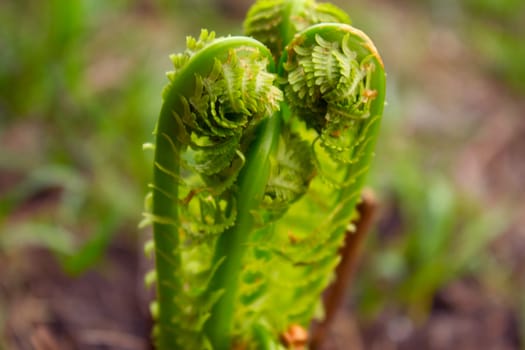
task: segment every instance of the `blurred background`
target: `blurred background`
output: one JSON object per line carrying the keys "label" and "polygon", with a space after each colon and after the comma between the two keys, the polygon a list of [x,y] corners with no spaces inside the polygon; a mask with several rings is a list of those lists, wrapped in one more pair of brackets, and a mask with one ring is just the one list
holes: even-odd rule
{"label": "blurred background", "polygon": [[[202,26],[223,35],[240,33],[249,0],[4,0],[0,2],[0,268],[0,349],[147,349],[149,329],[147,294],[141,283],[145,265],[141,251],[145,233],[137,228],[150,175],[151,154],[142,151],[142,143],[150,141],[170,63],[167,55],[184,49],[186,35],[198,35]],[[525,135],[525,0],[349,0],[334,2],[349,13],[355,26],[368,33],[382,54],[388,75],[387,103],[374,167],[369,182],[380,202],[375,228],[369,235],[355,279],[333,332],[332,349],[525,349]]]}

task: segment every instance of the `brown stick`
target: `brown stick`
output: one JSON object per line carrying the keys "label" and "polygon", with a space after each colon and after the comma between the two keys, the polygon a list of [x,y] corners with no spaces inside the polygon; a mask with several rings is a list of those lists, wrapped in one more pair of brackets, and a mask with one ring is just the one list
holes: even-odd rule
{"label": "brown stick", "polygon": [[344,299],[345,293],[349,286],[356,268],[362,245],[367,234],[371,226],[377,207],[377,202],[373,193],[371,190],[364,190],[362,194],[362,201],[358,204],[357,209],[359,215],[357,219],[354,223],[356,228],[354,232],[347,232],[345,239],[345,243],[340,250],[341,260],[335,271],[335,280],[326,290],[323,296],[323,301],[325,313],[325,317],[323,321],[313,326],[311,348],[315,350],[321,349],[339,308]]}

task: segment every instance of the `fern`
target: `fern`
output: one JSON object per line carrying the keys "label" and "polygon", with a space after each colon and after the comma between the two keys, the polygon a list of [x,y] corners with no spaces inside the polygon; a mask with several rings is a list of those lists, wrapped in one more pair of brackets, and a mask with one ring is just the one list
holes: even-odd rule
{"label": "fern", "polygon": [[157,284],[157,308],[155,337],[158,348],[208,348],[208,341],[201,336],[204,324],[222,291],[207,292],[208,286],[225,259],[212,260],[213,252],[211,245],[216,236],[235,225],[238,209],[234,189],[235,180],[244,164],[245,154],[260,123],[277,109],[283,94],[272,84],[275,77],[266,70],[271,58],[269,51],[257,41],[239,37],[215,39],[215,34],[203,31],[199,39],[188,38],[185,54],[171,56],[176,70],[168,74],[170,82],[163,92],[164,102],[156,130],[154,178],[152,189],[153,204],[150,212],[146,214],[146,221],[153,223]]}
{"label": "fern", "polygon": [[149,283],[156,281],[157,299],[152,308],[156,319],[155,340],[159,349],[284,349],[278,337],[294,323],[307,327],[313,317],[323,315],[318,298],[332,278],[332,272],[339,260],[337,253],[359,197],[373,154],[384,102],[385,78],[382,62],[373,44],[363,33],[349,25],[349,16],[331,4],[318,4],[311,0],[260,0],[251,9],[245,22],[246,37],[216,38],[213,32],[203,31],[198,39],[188,37],[186,51],[171,57],[175,70],[168,74],[169,82],[163,93],[163,104],[155,131],[155,145],[146,147],[155,150],[154,174],[143,223],[153,225],[156,271],[146,277]]}
{"label": "fern", "polygon": [[251,36],[259,40],[269,48],[278,62],[279,59],[285,47],[296,33],[314,24],[328,22],[343,23],[350,24],[350,19],[346,13],[330,3],[317,3],[313,0],[259,0],[252,6],[247,15],[244,24],[244,31],[246,35]]}

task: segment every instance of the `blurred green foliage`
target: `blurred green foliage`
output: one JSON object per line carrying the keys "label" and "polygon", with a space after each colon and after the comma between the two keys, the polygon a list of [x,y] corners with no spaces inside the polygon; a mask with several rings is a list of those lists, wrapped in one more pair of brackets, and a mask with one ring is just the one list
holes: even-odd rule
{"label": "blurred green foliage", "polygon": [[[150,70],[136,68],[148,59],[148,47],[137,43],[132,32],[115,21],[125,21],[127,16],[133,16],[133,8],[122,1],[79,1],[54,0],[45,2],[35,1],[9,1],[0,3],[0,20],[3,24],[0,40],[3,53],[0,57],[0,140],[16,138],[0,150],[0,171],[16,174],[15,185],[7,187],[1,203],[2,212],[24,211],[24,203],[36,202],[34,194],[54,188],[61,194],[53,209],[42,214],[29,209],[30,218],[23,221],[0,219],[3,232],[0,247],[10,247],[16,242],[39,243],[59,252],[67,270],[77,273],[88,267],[100,257],[113,234],[120,231],[136,232],[135,227],[141,210],[144,185],[149,177],[148,160],[141,150],[141,145],[150,135],[155,114],[156,95],[149,92],[157,90],[158,80],[149,78]],[[135,33],[137,40],[142,36]]]}
{"label": "blurred green foliage", "polygon": [[447,22],[463,33],[464,38],[477,53],[480,63],[496,77],[505,82],[511,87],[519,92],[525,92],[525,39],[525,1],[521,0],[426,0],[415,2],[419,5],[425,6],[429,12],[433,13],[443,21]]}
{"label": "blurred green foliage", "polygon": [[378,192],[383,195],[383,217],[368,243],[358,282],[355,291],[358,310],[366,317],[373,317],[390,305],[418,320],[424,320],[431,309],[435,293],[449,282],[463,276],[475,275],[481,272],[488,260],[487,247],[508,225],[508,216],[502,207],[491,208],[459,189],[447,176],[446,170],[425,166],[428,149],[414,147],[409,141],[399,142],[395,135],[403,137],[404,131],[391,124],[389,129],[384,131],[381,149],[389,149],[389,154],[378,155],[377,163],[388,173],[376,174],[373,181]]}
{"label": "blurred green foliage", "polygon": [[184,46],[186,38],[176,32],[198,32],[200,27],[194,18],[213,18],[206,23],[219,22],[218,28],[228,27],[229,21],[220,19],[213,7],[185,1],[159,0],[74,0],[19,0],[0,1],[0,92],[0,253],[30,244],[48,247],[57,253],[65,269],[74,274],[81,272],[99,261],[116,233],[136,234],[143,207],[142,202],[150,176],[150,154],[142,152],[142,144],[150,139],[161,101],[159,93],[165,83],[161,72],[170,68],[168,54]]}
{"label": "blurred green foliage", "polygon": [[525,90],[525,2],[521,0],[464,0],[463,8],[466,13],[465,28],[471,39],[484,60],[485,64],[497,75],[508,81],[510,85],[524,92]]}
{"label": "blurred green foliage", "polygon": [[[407,65],[411,69],[409,77],[389,68],[390,53],[384,54],[389,83],[388,101],[377,151],[377,159],[372,171],[371,185],[379,195],[382,208],[378,227],[371,234],[366,246],[352,293],[355,307],[364,318],[375,319],[379,313],[391,311],[409,314],[415,320],[424,321],[431,309],[436,292],[454,280],[470,276],[489,283],[500,283],[505,266],[495,260],[490,251],[491,243],[511,226],[512,214],[511,203],[490,202],[458,185],[454,174],[459,163],[457,158],[470,139],[459,140],[438,128],[450,121],[450,116],[443,116],[444,122],[432,121],[432,107],[418,111],[419,123],[426,117],[428,125],[419,129],[410,118],[410,99],[417,95],[422,100],[418,107],[425,106],[425,92],[415,90],[437,83],[432,81],[421,82],[427,75],[417,65],[426,58],[413,57],[421,52],[422,42],[399,43],[401,48],[413,47],[413,52],[406,52]],[[437,0],[407,1],[396,4],[403,8],[399,12],[415,12],[402,18],[408,22],[419,14],[419,22],[413,21],[413,31],[427,31],[448,29],[458,37],[464,51],[473,54],[472,66],[482,79],[491,80],[498,95],[514,91],[518,101],[525,88],[525,2],[521,0]],[[521,312],[520,319],[525,319],[523,308],[525,298],[512,295],[511,305]],[[507,297],[512,290],[522,290],[519,280],[513,279],[505,282]],[[459,132],[466,137],[472,137],[480,123]],[[472,110],[472,115],[464,115],[465,119],[474,118],[476,111]],[[438,47],[437,52],[447,51],[448,47]],[[433,133],[430,125],[439,126]],[[366,2],[359,2],[361,7],[367,7]],[[370,18],[376,26],[381,22]],[[430,115],[419,117],[425,111]]]}

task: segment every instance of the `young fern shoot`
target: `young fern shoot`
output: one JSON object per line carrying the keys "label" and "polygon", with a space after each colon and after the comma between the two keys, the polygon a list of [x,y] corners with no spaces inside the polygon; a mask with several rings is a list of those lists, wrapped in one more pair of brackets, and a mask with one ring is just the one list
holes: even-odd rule
{"label": "young fern shoot", "polygon": [[[208,283],[224,261],[221,257],[214,262],[212,245],[218,236],[239,221],[247,207],[238,205],[240,192],[235,184],[238,174],[250,164],[245,155],[254,138],[266,129],[275,128],[275,123],[259,125],[276,111],[283,94],[273,84],[274,76],[267,71],[271,56],[267,49],[257,41],[244,37],[214,38],[214,34],[203,31],[199,39],[188,38],[187,49],[183,54],[171,56],[176,70],[168,74],[170,81],[163,94],[164,100],[155,133],[156,137],[151,211],[145,218],[153,223],[156,264],[157,300],[153,310],[156,319],[155,340],[159,349],[187,348],[202,349],[211,347],[201,334],[203,325],[215,300],[228,292],[220,288],[211,293],[206,293]],[[265,182],[258,185],[264,190]]]}
{"label": "young fern shoot", "polygon": [[171,57],[176,69],[168,74],[170,81],[163,94],[164,100],[155,132],[153,181],[146,205],[145,223],[153,224],[155,270],[146,280],[156,281],[157,299],[152,308],[156,322],[154,337],[158,349],[285,349],[278,336],[292,325],[308,326],[313,317],[322,315],[319,296],[329,283],[339,258],[337,254],[354,211],[370,165],[384,104],[385,78],[382,62],[374,46],[365,34],[350,26],[348,16],[334,6],[307,0],[259,0],[250,11],[245,22],[245,32],[253,37],[216,37],[204,30],[199,39],[188,38],[186,52]]}

